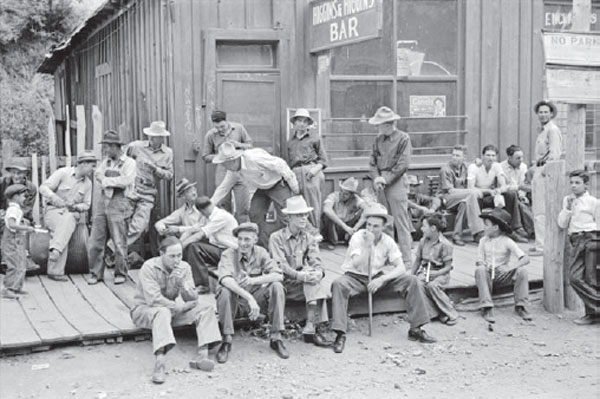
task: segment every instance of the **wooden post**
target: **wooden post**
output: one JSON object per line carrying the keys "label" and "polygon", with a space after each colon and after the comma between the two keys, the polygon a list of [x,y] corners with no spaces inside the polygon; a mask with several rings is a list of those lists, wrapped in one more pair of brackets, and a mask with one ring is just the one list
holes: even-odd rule
{"label": "wooden post", "polygon": [[86,126],[85,113],[85,109],[83,105],[76,105],[77,131],[77,154],[78,154],[85,150],[86,146]]}
{"label": "wooden post", "polygon": [[[39,187],[38,163],[38,158],[36,153],[32,153],[31,160],[32,173],[31,177],[33,184],[37,187]],[[39,200],[40,196],[39,191],[36,196],[33,207],[33,217],[35,225],[40,225],[40,205]]]}
{"label": "wooden post", "polygon": [[[41,183],[40,185],[44,184],[46,180],[46,173],[47,169],[48,157],[46,156],[42,156],[41,159]],[[40,209],[41,215],[45,215],[45,202],[41,201],[40,205]],[[41,197],[41,193],[39,198],[44,198],[42,197]]]}
{"label": "wooden post", "polygon": [[72,154],[71,149],[71,130],[70,126],[71,124],[69,107],[70,106],[66,105],[66,110],[65,114],[66,122],[66,128],[64,136],[65,142],[66,167],[70,167],[71,165],[71,158]]}
{"label": "wooden post", "polygon": [[[569,104],[567,114],[566,156],[565,156],[567,172],[577,169],[583,169],[585,164],[585,133],[586,105],[580,104]],[[586,32],[590,30],[591,7],[591,0],[573,0],[572,27],[572,31]],[[569,267],[566,258],[564,263],[565,287],[564,291],[565,299],[565,305],[569,310],[583,311],[583,303],[571,287],[568,277],[569,273]]]}
{"label": "wooden post", "polygon": [[98,143],[102,140],[103,126],[103,117],[101,112],[98,106],[94,105],[92,107],[92,114],[93,136],[93,144],[92,148],[98,158],[98,159],[102,159],[102,146]]}
{"label": "wooden post", "polygon": [[56,133],[54,117],[50,114],[48,121],[48,134],[49,156],[49,161],[50,173],[54,172],[57,168],[57,160],[56,155],[57,157],[56,140]]}
{"label": "wooden post", "polygon": [[558,214],[562,207],[562,199],[566,193],[566,188],[564,183],[565,169],[565,162],[562,160],[548,162],[545,167],[546,179],[546,189],[545,196],[550,199],[561,198],[561,201],[554,200],[546,202],[546,237],[544,247],[544,263],[543,267],[544,285],[544,306],[547,311],[553,313],[561,313],[564,309],[564,286],[563,269],[565,241],[565,230],[559,228],[557,221]]}

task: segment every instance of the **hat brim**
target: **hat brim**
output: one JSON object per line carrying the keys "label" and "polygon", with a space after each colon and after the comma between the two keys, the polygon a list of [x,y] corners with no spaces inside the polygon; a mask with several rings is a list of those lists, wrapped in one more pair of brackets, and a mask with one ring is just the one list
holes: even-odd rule
{"label": "hat brim", "polygon": [[393,116],[386,118],[381,118],[377,116],[375,116],[371,117],[368,121],[369,124],[374,125],[379,125],[384,123],[396,121],[401,119],[400,115],[394,114]]}
{"label": "hat brim", "polygon": [[386,224],[390,224],[393,222],[393,218],[391,215],[383,213],[366,213],[364,214],[365,218],[372,217],[379,217],[385,219],[386,223]]}
{"label": "hat brim", "polygon": [[120,141],[113,141],[103,140],[98,143],[100,144],[113,144],[124,145],[125,143],[119,140]]}
{"label": "hat brim", "polygon": [[237,238],[240,232],[245,232],[243,231],[252,232],[258,235],[258,231],[256,229],[249,227],[245,226],[243,227],[238,227],[234,229],[233,230],[232,232],[233,236]]}
{"label": "hat brim", "polygon": [[77,163],[88,162],[93,162],[97,163],[98,161],[98,159],[96,158],[83,158],[81,159],[77,159]]}
{"label": "hat brim", "polygon": [[358,189],[355,190],[347,188],[343,186],[341,180],[338,184],[340,189],[348,192],[355,193],[359,193]]}
{"label": "hat brim", "polygon": [[13,169],[13,170],[17,170],[26,172],[30,171],[30,169],[26,167],[14,165],[7,165],[9,166],[5,166],[5,170],[8,170],[6,171]]}
{"label": "hat brim", "polygon": [[502,220],[491,214],[481,214],[479,217],[483,219],[487,219],[492,221],[498,225],[502,231],[503,231],[508,234],[512,234],[512,228]]}
{"label": "hat brim", "polygon": [[169,131],[165,130],[161,133],[155,133],[151,131],[149,127],[147,128],[143,128],[143,133],[148,136],[153,137],[167,137],[171,135]]}
{"label": "hat brim", "polygon": [[288,215],[303,214],[312,212],[314,208],[312,207],[305,207],[307,208],[292,211],[288,211],[288,209],[286,208],[282,209],[281,212]]}
{"label": "hat brim", "polygon": [[217,164],[219,164],[230,161],[240,158],[243,153],[243,150],[236,150],[236,152],[230,156],[226,157],[221,156],[221,154],[217,154],[213,159],[212,163]]}
{"label": "hat brim", "polygon": [[290,119],[290,123],[293,124],[297,118],[302,117],[303,117],[309,120],[309,125],[315,124],[314,123],[313,117],[307,116],[297,115],[299,116],[292,116]]}
{"label": "hat brim", "polygon": [[544,106],[544,105],[549,107],[552,113],[553,117],[557,115],[557,110],[556,106],[552,103],[547,101],[539,101],[534,107],[534,112],[537,113],[539,109],[539,107]]}
{"label": "hat brim", "polygon": [[187,183],[186,186],[185,186],[176,192],[177,197],[179,197],[183,195],[187,190],[195,186],[196,184],[196,182],[192,183]]}

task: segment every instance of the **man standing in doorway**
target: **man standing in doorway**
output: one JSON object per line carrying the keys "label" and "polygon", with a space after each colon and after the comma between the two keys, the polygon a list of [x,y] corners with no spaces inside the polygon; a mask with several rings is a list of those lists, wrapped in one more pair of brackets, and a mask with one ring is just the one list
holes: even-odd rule
{"label": "man standing in doorway", "polygon": [[545,192],[546,182],[544,169],[546,162],[560,159],[562,150],[562,136],[560,130],[552,119],[556,116],[557,111],[556,106],[552,103],[544,100],[537,103],[534,107],[534,111],[537,115],[541,125],[539,126],[534,151],[534,156],[536,165],[532,181],[532,209],[534,218],[535,238],[535,246],[529,249],[529,255],[534,256],[539,256],[543,255],[545,228]]}
{"label": "man standing in doorway", "polygon": [[403,257],[404,264],[411,265],[411,246],[412,242],[411,231],[411,223],[408,211],[408,180],[406,174],[409,167],[412,147],[409,135],[397,129],[395,123],[401,118],[388,107],[384,106],[378,109],[373,117],[369,119],[369,123],[378,127],[379,133],[374,144],[370,160],[370,168],[374,188],[378,195],[378,201],[386,206],[393,218],[396,238]]}
{"label": "man standing in doorway", "polygon": [[[218,152],[220,146],[226,141],[230,141],[236,149],[242,150],[251,149],[253,144],[251,138],[242,124],[234,122],[228,121],[225,111],[214,110],[211,115],[213,126],[205,135],[204,145],[202,155],[202,159],[208,164],[212,163]],[[238,222],[248,221],[248,213],[250,197],[246,187],[241,180],[236,182],[231,189],[235,195],[235,200],[236,210],[235,215]],[[231,190],[225,196],[217,205],[229,212],[233,214]],[[215,172],[215,186],[218,186],[224,179],[227,170],[222,164],[217,164]]]}

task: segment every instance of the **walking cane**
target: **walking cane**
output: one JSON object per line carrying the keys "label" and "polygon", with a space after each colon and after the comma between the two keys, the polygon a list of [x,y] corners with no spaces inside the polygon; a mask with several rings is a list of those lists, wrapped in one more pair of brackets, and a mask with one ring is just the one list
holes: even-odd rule
{"label": "walking cane", "polygon": [[[367,290],[368,294],[368,310],[369,322],[368,335],[372,337],[373,317],[372,294],[369,290]],[[371,256],[371,249],[369,249],[367,267],[368,265],[368,284],[370,284],[372,279]]]}

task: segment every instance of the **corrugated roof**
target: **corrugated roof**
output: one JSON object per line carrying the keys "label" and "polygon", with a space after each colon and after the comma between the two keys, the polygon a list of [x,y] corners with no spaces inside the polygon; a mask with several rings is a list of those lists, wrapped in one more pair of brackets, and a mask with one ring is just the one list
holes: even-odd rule
{"label": "corrugated roof", "polygon": [[129,0],[106,0],[92,13],[90,17],[81,24],[71,33],[69,37],[57,45],[50,49],[50,52],[46,54],[44,60],[38,68],[36,72],[49,74],[53,74],[66,57],[70,54],[73,48],[88,38],[89,33],[102,23],[121,9],[124,4],[129,2]]}

